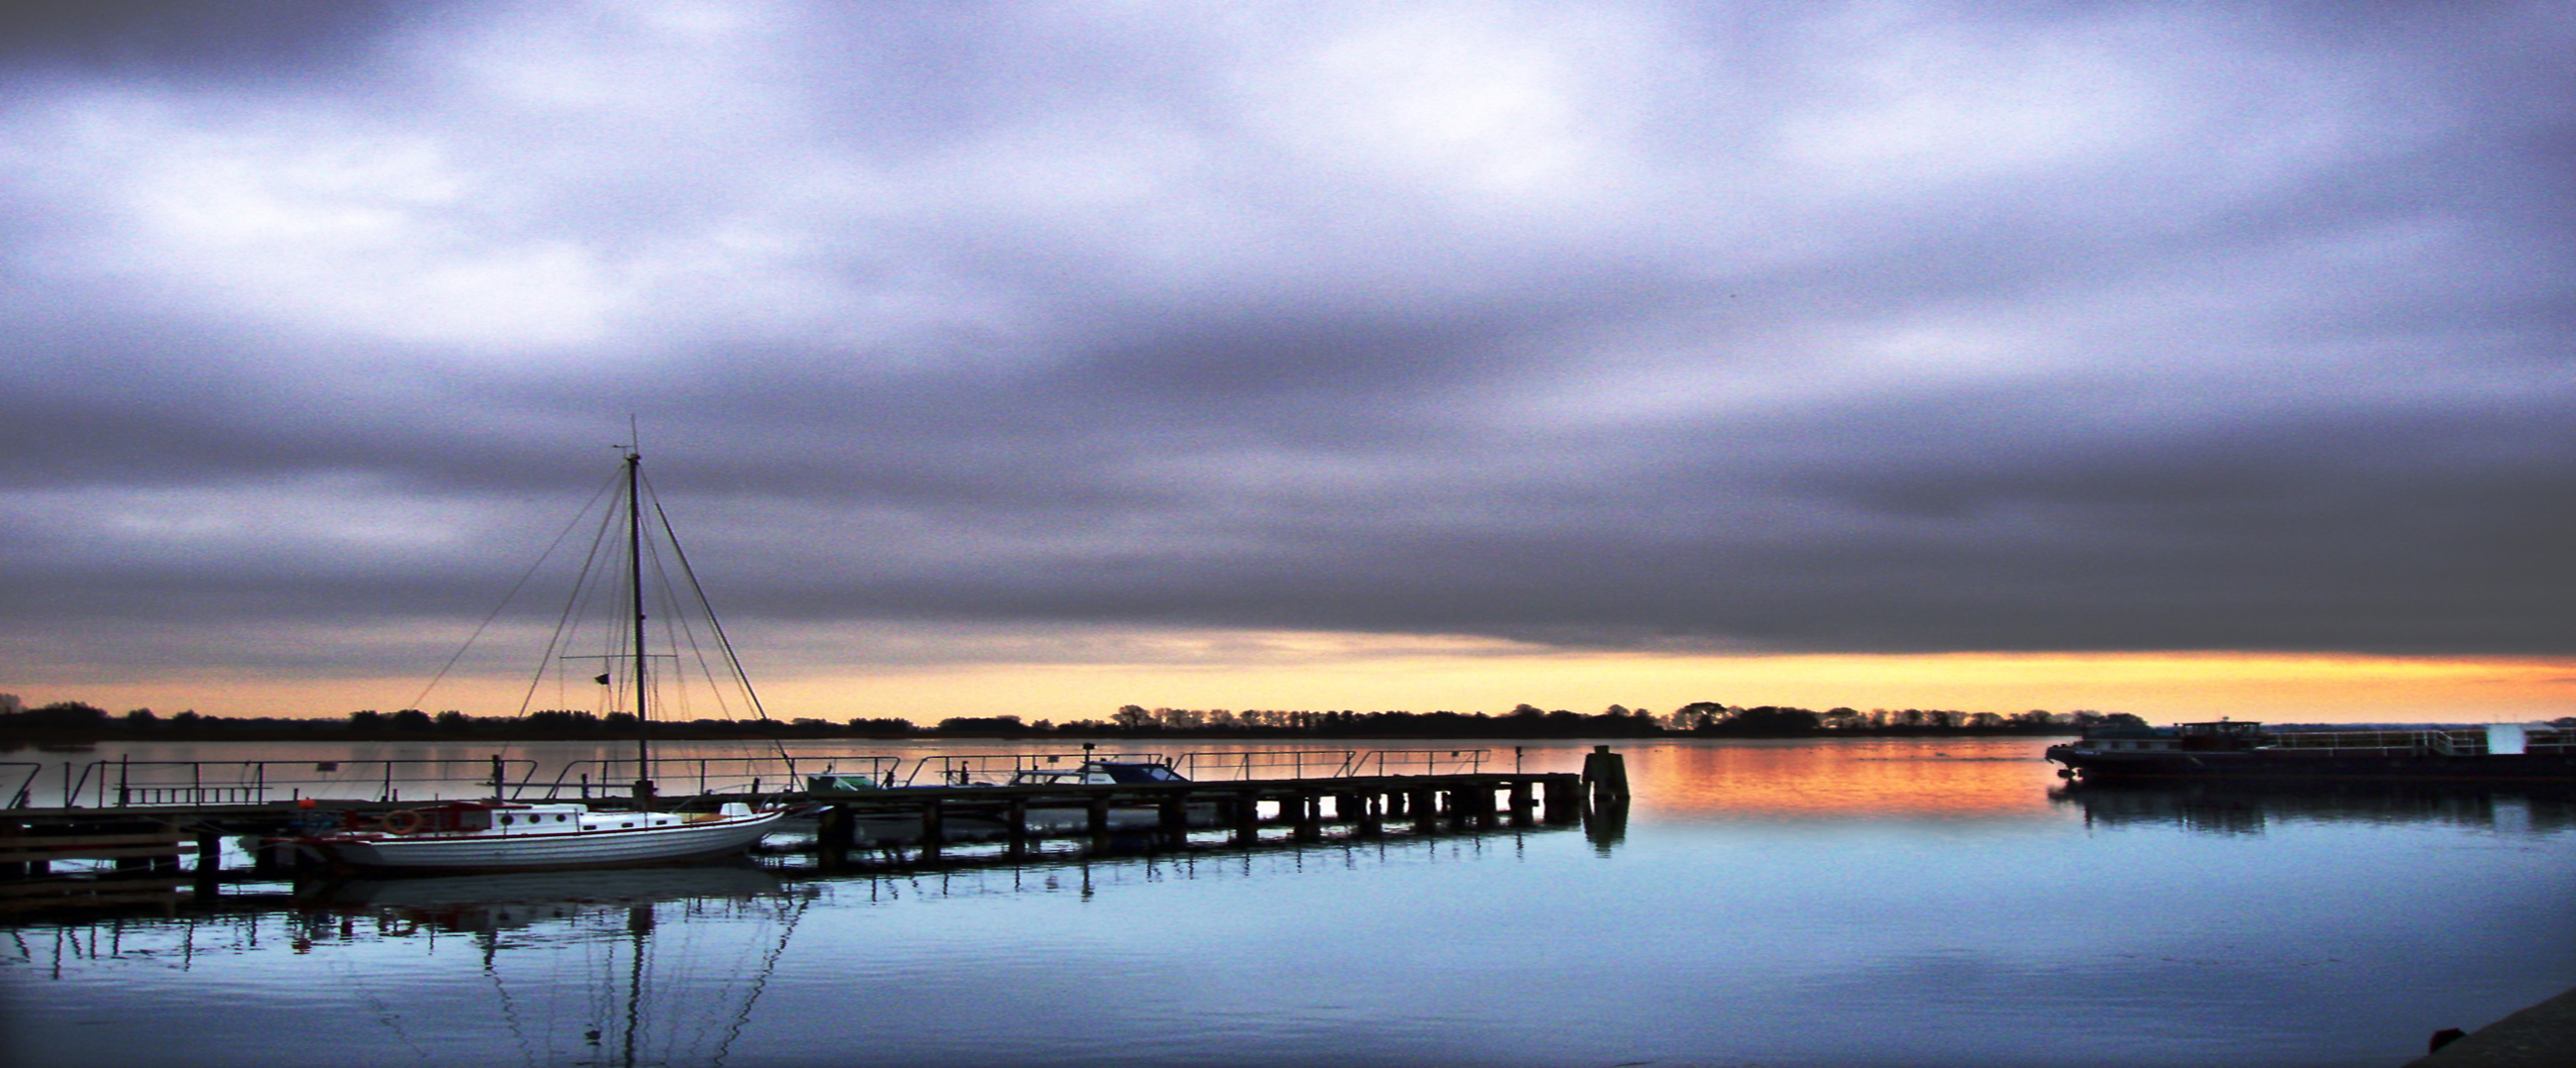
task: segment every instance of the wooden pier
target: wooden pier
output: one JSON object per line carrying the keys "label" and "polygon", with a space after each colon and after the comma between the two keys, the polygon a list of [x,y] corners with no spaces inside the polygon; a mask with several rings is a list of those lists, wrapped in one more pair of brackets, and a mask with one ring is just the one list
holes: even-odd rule
{"label": "wooden pier", "polygon": [[[968,851],[976,861],[1017,861],[1051,840],[1082,842],[1091,850],[1227,849],[1323,840],[1328,831],[1353,838],[1490,832],[1502,829],[1589,824],[1594,813],[1625,809],[1626,777],[1606,748],[1587,758],[1586,773],[1469,772],[1193,781],[901,787],[812,796],[800,794],[708,795],[687,802],[708,807],[727,801],[808,803],[815,815],[811,840],[791,832],[762,852],[810,852],[825,871],[889,854],[907,865],[937,864],[954,851]],[[177,803],[149,803],[119,790],[119,804],[96,807],[17,808],[0,811],[0,910],[210,902],[227,883],[291,881],[317,874],[297,849],[269,844],[313,828],[369,819],[425,803],[392,798],[250,801],[206,790]],[[224,839],[242,838],[248,868],[225,871]],[[60,864],[86,860],[88,870],[65,874]]]}
{"label": "wooden pier", "polygon": [[818,820],[817,847],[827,860],[856,847],[913,846],[933,855],[952,843],[999,840],[1015,855],[1046,838],[1143,838],[1155,844],[1177,847],[1196,833],[1219,831],[1232,844],[1256,843],[1265,827],[1286,826],[1294,840],[1317,840],[1329,824],[1360,838],[1398,832],[1423,833],[1580,822],[1585,812],[1585,782],[1575,773],[1463,773],[1440,775],[1024,786],[967,786],[925,790],[883,790],[832,798]]}

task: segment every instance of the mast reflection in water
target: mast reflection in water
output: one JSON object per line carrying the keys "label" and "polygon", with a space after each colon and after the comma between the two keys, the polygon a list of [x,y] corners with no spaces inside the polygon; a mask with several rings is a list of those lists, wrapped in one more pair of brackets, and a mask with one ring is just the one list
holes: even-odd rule
{"label": "mast reflection in water", "polygon": [[[249,886],[171,916],[0,917],[0,1059],[14,1066],[455,1064],[602,1065],[1566,1065],[1571,1064],[2384,1066],[2403,1065],[2439,1027],[2475,1027],[2576,985],[2576,819],[2566,798],[2523,792],[2066,789],[2039,758],[2047,739],[1623,744],[1636,802],[1569,827],[1300,842],[1274,838],[1252,849],[898,863],[828,874],[790,857],[769,866],[395,881],[330,889]],[[1532,771],[1578,767],[1587,743],[1527,751]]]}
{"label": "mast reflection in water", "polygon": [[[373,940],[419,938],[429,959],[439,933],[466,936],[478,950],[479,969],[492,994],[478,1022],[467,1005],[433,1024],[443,1041],[512,1049],[536,1063],[620,1065],[725,1063],[814,892],[788,889],[769,873],[752,867],[709,867],[452,876],[363,882],[327,887],[301,911],[303,953],[356,951],[370,928]],[[674,910],[673,920],[695,943],[679,967],[656,967],[657,908]],[[477,1024],[504,1034],[470,1036]]]}

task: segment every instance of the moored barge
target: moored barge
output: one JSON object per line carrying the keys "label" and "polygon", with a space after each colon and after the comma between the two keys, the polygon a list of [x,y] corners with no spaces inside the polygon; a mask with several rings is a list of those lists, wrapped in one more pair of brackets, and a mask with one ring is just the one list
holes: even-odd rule
{"label": "moored barge", "polygon": [[2091,732],[2078,741],[2049,747],[2045,759],[2065,765],[2060,775],[2089,782],[2191,779],[2290,780],[2353,780],[2576,783],[2576,728],[2555,724],[2498,723],[2479,726],[2349,730],[2267,730],[2257,722],[2224,720],[2163,727],[2112,727]]}

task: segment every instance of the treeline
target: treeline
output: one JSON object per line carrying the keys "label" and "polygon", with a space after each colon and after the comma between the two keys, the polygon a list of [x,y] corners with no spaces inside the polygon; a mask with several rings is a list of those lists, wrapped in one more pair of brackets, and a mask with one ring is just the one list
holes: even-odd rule
{"label": "treeline", "polygon": [[1500,716],[1477,712],[1206,710],[1123,706],[1106,722],[1085,720],[1050,729],[1043,721],[1032,729],[1123,735],[1235,736],[1244,735],[1396,736],[1449,738],[1718,736],[1751,737],[1796,737],[1821,735],[2012,734],[2075,734],[2097,724],[2145,724],[2138,716],[2082,710],[2061,714],[2039,709],[2010,714],[1949,710],[1836,708],[1822,712],[1787,706],[1738,706],[1696,701],[1664,714],[1613,704],[1597,715],[1544,709],[1525,703]]}
{"label": "treeline", "polygon": [[[453,709],[431,714],[414,708],[389,713],[363,709],[344,718],[224,717],[185,711],[165,716],[145,707],[116,715],[84,702],[66,701],[24,710],[8,695],[0,694],[0,746],[23,741],[174,740],[427,740],[450,739],[541,740],[634,738],[636,721],[630,713],[548,710],[518,716],[476,717]],[[919,732],[908,720],[855,718],[841,723],[803,717],[788,721],[705,719],[652,722],[651,731],[656,738],[802,738],[903,736]]]}
{"label": "treeline", "polygon": [[[924,727],[904,718],[654,721],[652,735],[671,738],[811,738],[940,736],[1132,738],[1145,737],[1240,738],[1388,737],[1480,739],[1583,737],[1799,737],[1845,735],[2072,734],[2098,724],[2144,724],[2126,713],[2028,711],[2010,714],[1948,710],[1835,708],[1821,712],[1788,706],[1738,706],[1696,701],[1664,714],[1614,704],[1594,715],[1522,704],[1506,713],[1325,710],[1211,710],[1121,706],[1105,719],[1023,721],[1022,716],[948,717]],[[627,713],[545,709],[522,716],[475,717],[456,710],[362,710],[340,719],[230,718],[185,711],[165,716],[145,707],[118,715],[76,700],[26,709],[11,695],[0,694],[0,742],[74,740],[514,739],[523,740],[633,737],[636,721]]]}

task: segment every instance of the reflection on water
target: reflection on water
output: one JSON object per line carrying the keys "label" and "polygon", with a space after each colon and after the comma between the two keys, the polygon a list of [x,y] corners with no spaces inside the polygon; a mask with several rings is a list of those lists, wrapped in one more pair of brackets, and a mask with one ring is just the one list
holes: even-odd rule
{"label": "reflection on water", "polygon": [[[370,984],[388,944],[417,940],[413,964],[436,960],[439,933],[464,935],[489,999],[458,1013],[413,1019],[388,997],[412,983],[365,995],[391,1040],[414,1045],[435,1031],[437,1043],[510,1051],[538,1064],[721,1064],[730,1057],[799,921],[815,899],[813,890],[790,891],[770,874],[751,867],[715,866],[642,870],[445,876],[323,886],[294,917],[296,953],[348,957],[348,981],[359,988]],[[688,936],[675,948],[663,934],[666,928]]]}
{"label": "reflection on water", "polygon": [[[2066,789],[2037,757],[2045,739],[1931,741],[1624,745],[1637,800],[1568,828],[1294,841],[1166,853],[992,857],[825,872],[798,856],[736,866],[258,886],[162,915],[0,919],[0,1059],[15,1066],[456,1064],[599,1065],[1572,1065],[1576,1064],[2400,1066],[2437,1027],[2477,1026],[2576,983],[2576,821],[2567,799],[2524,792]],[[1589,746],[1573,742],[1521,753],[1530,770],[1571,769]]]}
{"label": "reflection on water", "polygon": [[2230,782],[2146,784],[2072,784],[2050,791],[2051,802],[2079,810],[2089,826],[2168,825],[2196,833],[2255,834],[2286,822],[2313,821],[2391,825],[2417,823],[2506,832],[2562,833],[2576,826],[2576,790],[2527,785],[2483,787],[2414,783],[2345,783],[2316,786],[2271,786]]}
{"label": "reflection on water", "polygon": [[1583,825],[1585,836],[1594,846],[1596,855],[1606,858],[1611,856],[1614,848],[1626,838],[1632,801],[1625,799],[1602,802],[1591,807],[1584,814]]}
{"label": "reflection on water", "polygon": [[1945,739],[1878,738],[1784,741],[1696,742],[1644,747],[1628,756],[1632,778],[1652,786],[1638,790],[1636,803],[1645,811],[1753,819],[1981,819],[2022,817],[2042,813],[2049,807],[2042,787],[2053,779],[2039,755],[2050,740],[2012,737],[1966,737]]}

